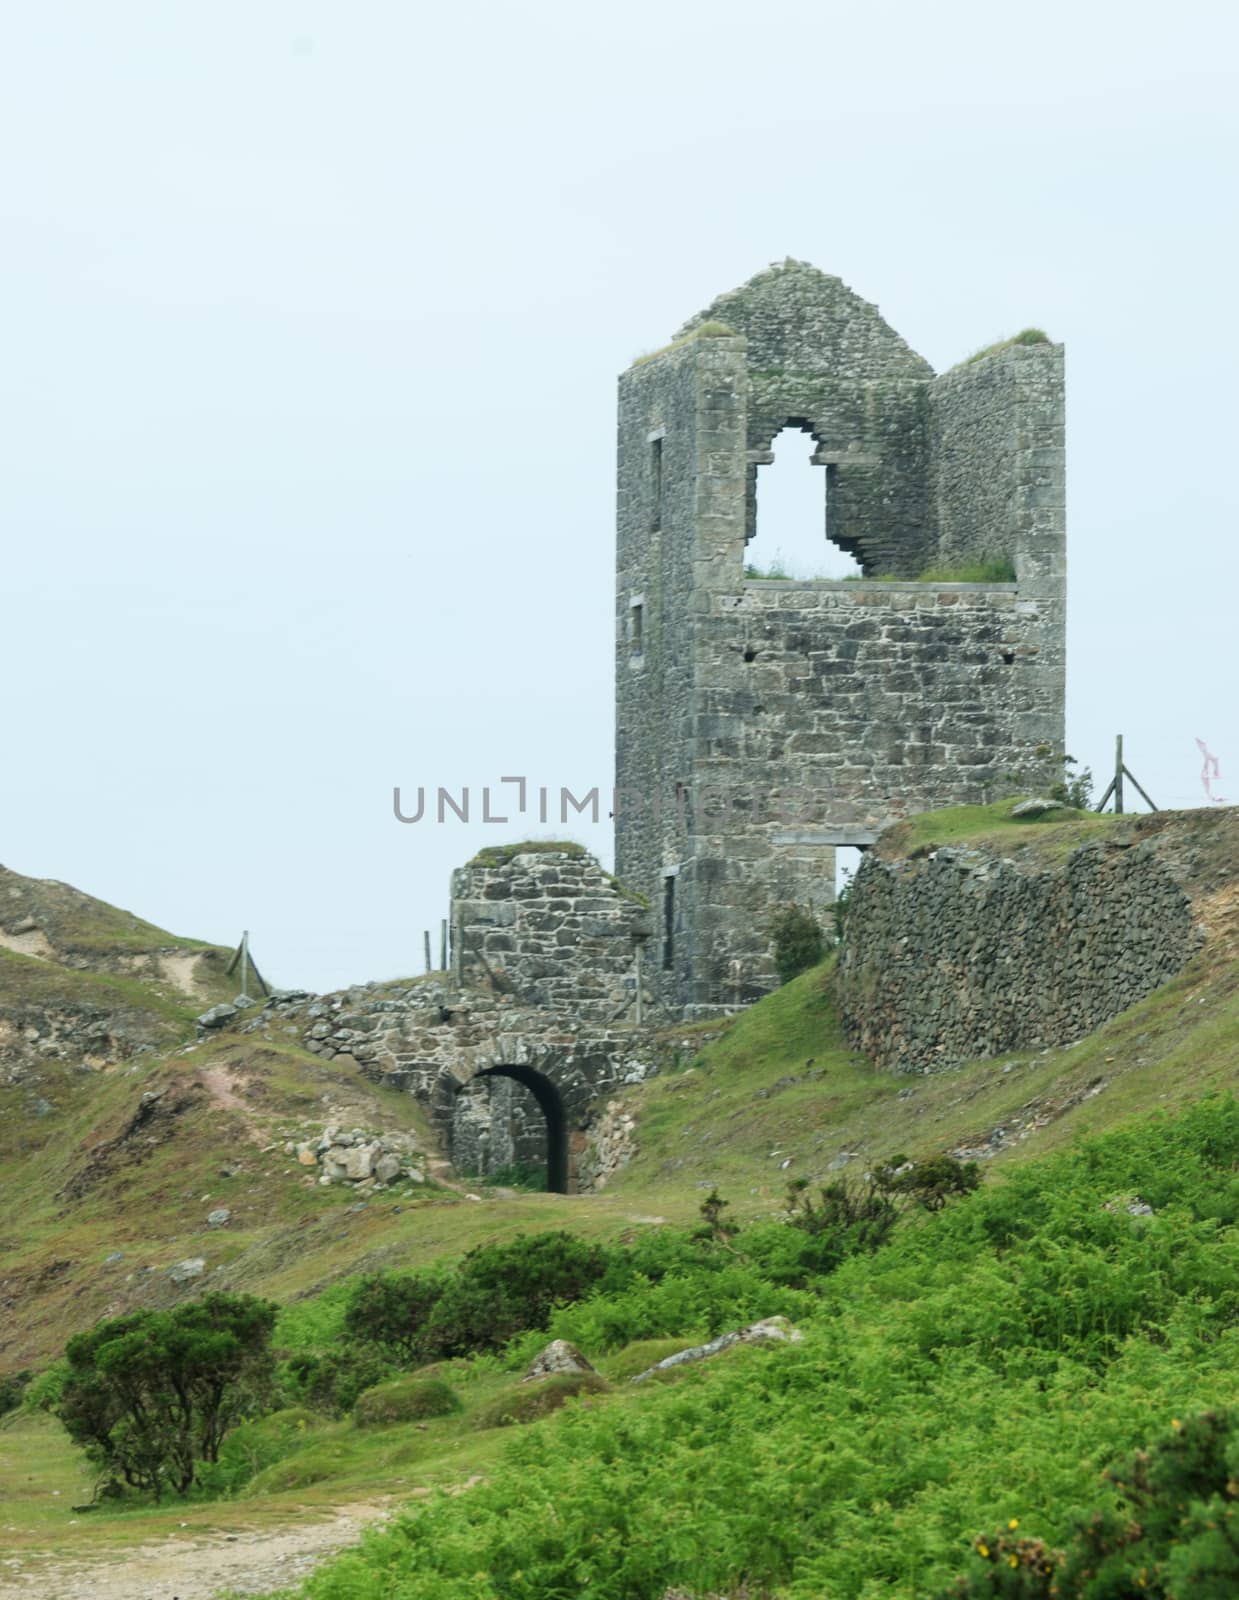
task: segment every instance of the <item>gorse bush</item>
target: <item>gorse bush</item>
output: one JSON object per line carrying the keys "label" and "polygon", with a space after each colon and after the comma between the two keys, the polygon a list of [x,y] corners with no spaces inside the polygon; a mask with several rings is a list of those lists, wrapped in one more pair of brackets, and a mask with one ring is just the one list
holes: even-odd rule
{"label": "gorse bush", "polygon": [[554,1305],[581,1298],[607,1271],[608,1255],[600,1246],[588,1244],[562,1229],[478,1248],[467,1254],[453,1273],[375,1274],[360,1279],[345,1310],[344,1331],[349,1338],[378,1349],[390,1360],[408,1366],[500,1348],[525,1330],[545,1328]]}
{"label": "gorse bush", "polygon": [[65,1427],[103,1476],[148,1493],[158,1501],[166,1490],[185,1495],[193,1484],[199,1463],[215,1463],[226,1433],[238,1421],[265,1409],[272,1390],[273,1364],[270,1343],[277,1308],[250,1295],[210,1294],[168,1312],[141,1311],[106,1321],[70,1340],[66,1349],[67,1373],[55,1410]]}
{"label": "gorse bush", "polygon": [[279,1369],[280,1393],[290,1405],[303,1406],[327,1416],[340,1417],[350,1413],[361,1393],[396,1375],[400,1364],[385,1357],[382,1350],[368,1343],[346,1344],[337,1351],[320,1353],[312,1351],[297,1352],[287,1357]]}
{"label": "gorse bush", "polygon": [[441,1378],[413,1376],[395,1380],[368,1390],[358,1398],[353,1411],[354,1420],[361,1426],[385,1426],[400,1422],[417,1421],[449,1415],[463,1409],[455,1390]]}
{"label": "gorse bush", "polygon": [[388,1271],[364,1276],[357,1282],[345,1310],[343,1330],[346,1337],[359,1343],[375,1346],[390,1361],[398,1365],[413,1365],[423,1358],[426,1347],[426,1327],[447,1287],[447,1277],[429,1273],[408,1274]]}
{"label": "gorse bush", "polygon": [[1119,1505],[1078,1520],[1064,1550],[1052,1549],[1042,1540],[1015,1536],[1017,1518],[993,1535],[977,1538],[968,1571],[947,1590],[942,1600],[988,1600],[993,1597],[1039,1600],[1116,1600],[1122,1596],[1146,1595],[1168,1600],[1188,1595],[1205,1600],[1232,1600],[1239,1591],[1239,1412],[1209,1412],[1184,1422],[1174,1418],[1169,1435],[1150,1450],[1136,1452],[1125,1465],[1104,1474],[1117,1491]]}
{"label": "gorse bush", "polygon": [[825,936],[821,925],[811,911],[796,905],[789,905],[778,910],[770,920],[769,931],[775,968],[781,983],[786,983],[822,960],[826,949]]}

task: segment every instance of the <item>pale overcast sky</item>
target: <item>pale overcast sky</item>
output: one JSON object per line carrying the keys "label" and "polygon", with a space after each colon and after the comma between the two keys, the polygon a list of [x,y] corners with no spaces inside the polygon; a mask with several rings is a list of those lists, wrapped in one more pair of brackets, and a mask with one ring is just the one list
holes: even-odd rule
{"label": "pale overcast sky", "polygon": [[[616,372],[721,292],[789,254],[843,277],[938,368],[1031,323],[1068,345],[1070,594],[1069,748],[1099,769],[1124,731],[1131,765],[1161,805],[1203,803],[1197,735],[1220,757],[1218,792],[1239,800],[1236,676],[1236,11],[1231,3],[871,1],[766,11],[732,1],[458,7],[312,0],[9,0],[0,70],[0,250],[7,310],[0,383],[0,525],[4,554],[2,861],[19,872],[64,879],[180,932],[233,943],[245,926],[272,980],[321,988],[420,969],[422,930],[445,913],[450,868],[505,828],[397,824],[392,786],[484,784],[509,773],[578,792],[611,781],[614,390]],[[607,826],[572,831],[609,857]]]}

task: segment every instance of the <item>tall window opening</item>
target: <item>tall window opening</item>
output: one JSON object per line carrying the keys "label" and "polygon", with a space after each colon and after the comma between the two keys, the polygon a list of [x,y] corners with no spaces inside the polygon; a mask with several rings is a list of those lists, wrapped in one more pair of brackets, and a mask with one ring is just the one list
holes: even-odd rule
{"label": "tall window opening", "polygon": [[630,603],[629,614],[629,653],[632,658],[641,658],[644,653],[644,599],[635,599]]}
{"label": "tall window opening", "polygon": [[861,577],[861,565],[830,540],[833,523],[831,500],[835,475],[833,469],[810,462],[817,447],[811,434],[795,424],[788,424],[776,437],[772,445],[774,461],[757,468],[756,534],[746,549],[746,571],[749,576],[784,576],[792,579]]}
{"label": "tall window opening", "polygon": [[672,969],[674,961],[675,886],[675,874],[669,874],[664,878],[663,901],[663,938],[662,965],[665,970]]}
{"label": "tall window opening", "polygon": [[649,440],[650,450],[650,501],[651,507],[650,528],[652,532],[660,531],[662,522],[663,476],[663,434],[660,432]]}

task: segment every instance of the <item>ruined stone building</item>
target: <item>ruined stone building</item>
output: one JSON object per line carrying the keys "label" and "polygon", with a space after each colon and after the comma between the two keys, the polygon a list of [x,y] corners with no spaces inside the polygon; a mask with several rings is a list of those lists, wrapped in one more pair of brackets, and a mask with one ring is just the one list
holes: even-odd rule
{"label": "ruined stone building", "polygon": [[[1062,349],[1037,335],[998,346],[941,377],[840,280],[790,261],[716,301],[663,350],[636,363],[619,381],[616,879],[571,842],[529,842],[484,850],[452,878],[452,969],[395,991],[289,1002],[313,1049],[417,1095],[458,1174],[496,1177],[544,1167],[550,1189],[598,1188],[625,1157],[624,1089],[660,1067],[657,1027],[750,1002],[773,986],[768,919],[780,904],[830,902],[837,847],[869,843],[885,822],[906,812],[985,798],[1051,780],[1061,771],[1064,705],[1064,513]],[[801,432],[807,471],[820,476],[820,539],[856,556],[858,580],[761,578],[746,558],[758,525],[759,483],[776,435]]]}
{"label": "ruined stone building", "polygon": [[[767,923],[774,908],[792,902],[822,907],[833,897],[835,848],[868,843],[884,823],[907,812],[983,800],[1055,779],[1063,750],[1065,547],[1063,349],[1038,335],[1012,341],[940,375],[841,280],[789,260],[714,301],[665,348],[626,370],[619,383],[617,591],[617,876],[647,899],[655,919],[647,975],[667,1013],[689,1017],[755,999],[772,986]],[[758,482],[778,434],[800,429],[807,459],[821,475],[821,537],[857,558],[860,580],[776,580],[746,574],[746,548],[757,530]],[[981,563],[985,581],[952,581]]]}

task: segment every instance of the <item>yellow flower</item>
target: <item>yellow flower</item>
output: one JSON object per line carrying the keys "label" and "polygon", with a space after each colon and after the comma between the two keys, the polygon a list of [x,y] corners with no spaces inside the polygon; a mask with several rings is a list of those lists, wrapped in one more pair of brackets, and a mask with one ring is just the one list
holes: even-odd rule
{"label": "yellow flower", "polygon": [[1009,1566],[1013,1569],[1018,1568],[1018,1557],[1014,1554],[1009,1555]]}
{"label": "yellow flower", "polygon": [[1182,1424],[1180,1420],[1176,1418],[1177,1419],[1172,1419],[1172,1427],[1176,1430],[1181,1430]]}
{"label": "yellow flower", "polygon": [[990,1552],[988,1546],[982,1542],[978,1544],[978,1551],[983,1558],[988,1558]]}
{"label": "yellow flower", "polygon": [[1011,1531],[1019,1527],[1019,1518],[1013,1518],[1009,1520],[1008,1526]]}

